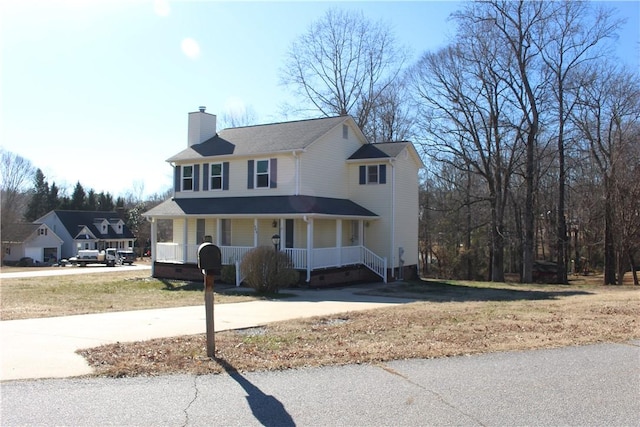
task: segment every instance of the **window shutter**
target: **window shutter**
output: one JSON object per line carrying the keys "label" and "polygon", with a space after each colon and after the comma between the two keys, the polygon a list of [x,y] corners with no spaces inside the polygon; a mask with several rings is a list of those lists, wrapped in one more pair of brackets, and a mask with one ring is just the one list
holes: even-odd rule
{"label": "window shutter", "polygon": [[193,166],[193,191],[199,191],[199,182],[200,174],[199,172],[200,166],[201,165],[197,164]]}
{"label": "window shutter", "polygon": [[179,192],[181,188],[181,168],[178,164],[174,168],[174,192]]}
{"label": "window shutter", "polygon": [[229,190],[229,162],[223,162],[223,190]]}
{"label": "window shutter", "polygon": [[387,165],[383,164],[379,166],[379,183],[381,184],[385,184],[386,182],[386,166]]}
{"label": "window shutter", "polygon": [[270,188],[277,188],[277,158],[271,158],[270,161]]}
{"label": "window shutter", "polygon": [[209,190],[209,184],[210,180],[209,173],[209,165],[210,164],[207,163],[203,164],[203,181],[202,190],[205,191]]}
{"label": "window shutter", "polygon": [[249,189],[253,189],[254,187],[254,160],[249,160],[248,163],[248,169],[247,188]]}
{"label": "window shutter", "polygon": [[359,167],[359,184],[362,185],[366,184],[366,165],[365,167],[364,165]]}

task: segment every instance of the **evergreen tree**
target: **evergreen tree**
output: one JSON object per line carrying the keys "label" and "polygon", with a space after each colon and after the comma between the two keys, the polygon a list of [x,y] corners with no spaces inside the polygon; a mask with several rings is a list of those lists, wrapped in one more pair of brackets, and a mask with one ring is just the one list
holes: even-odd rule
{"label": "evergreen tree", "polygon": [[35,220],[43,215],[47,212],[49,192],[49,186],[42,171],[38,167],[34,179],[34,183],[33,194],[28,204],[25,215],[25,219],[30,222]]}
{"label": "evergreen tree", "polygon": [[97,210],[102,211],[109,212],[113,211],[115,206],[114,205],[113,199],[110,193],[99,192],[98,197]]}
{"label": "evergreen tree", "polygon": [[98,203],[97,196],[94,190],[93,189],[89,189],[86,199],[86,210],[92,211],[96,211],[98,207]]}
{"label": "evergreen tree", "polygon": [[71,199],[71,203],[70,210],[84,210],[87,204],[85,191],[79,181],[78,181],[74,189]]}
{"label": "evergreen tree", "polygon": [[58,194],[59,190],[55,182],[53,182],[50,187],[47,199],[47,212],[58,209],[60,205],[60,202]]}

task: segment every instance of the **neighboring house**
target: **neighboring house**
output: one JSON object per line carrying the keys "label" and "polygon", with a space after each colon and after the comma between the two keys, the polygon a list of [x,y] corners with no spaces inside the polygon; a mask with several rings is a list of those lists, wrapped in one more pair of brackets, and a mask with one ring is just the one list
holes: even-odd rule
{"label": "neighboring house", "polygon": [[55,232],[45,224],[39,223],[19,223],[10,225],[6,228],[2,236],[3,262],[16,262],[25,257],[31,258],[36,263],[56,263],[60,258],[63,241]]}
{"label": "neighboring house", "polygon": [[92,249],[103,250],[107,248],[128,249],[133,247],[135,238],[117,212],[52,210],[35,222],[45,224],[57,234],[63,240],[61,258],[75,257],[80,249]]}
{"label": "neighboring house", "polygon": [[[415,277],[418,259],[418,173],[423,164],[413,145],[408,142],[369,144],[351,116],[334,117],[225,129],[217,133],[216,116],[201,110],[189,114],[188,147],[168,159],[174,170],[174,196],[144,214],[151,222],[153,276],[169,278],[202,278],[196,266],[198,246],[207,238],[221,248],[223,264],[235,264],[247,252],[257,246],[272,245],[272,236],[276,234],[281,238],[279,250],[285,251],[308,283],[319,285],[359,281]],[[157,225],[159,220],[171,220],[173,224],[173,242],[157,242]]]}

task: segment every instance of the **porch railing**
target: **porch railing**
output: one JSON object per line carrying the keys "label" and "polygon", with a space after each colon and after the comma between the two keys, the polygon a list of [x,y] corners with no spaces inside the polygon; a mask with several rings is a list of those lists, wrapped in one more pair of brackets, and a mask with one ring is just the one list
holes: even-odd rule
{"label": "porch railing", "polygon": [[[386,282],[387,259],[379,256],[364,246],[346,246],[344,247],[316,248],[311,250],[310,270],[325,268],[362,264],[381,277]],[[156,243],[156,261],[162,262],[185,263],[197,263],[197,252],[199,245],[185,245],[172,243]],[[237,265],[242,259],[253,247],[220,246],[223,265]],[[306,270],[309,264],[306,249],[296,248],[285,248],[281,250],[286,252],[292,260],[294,268],[300,270]]]}

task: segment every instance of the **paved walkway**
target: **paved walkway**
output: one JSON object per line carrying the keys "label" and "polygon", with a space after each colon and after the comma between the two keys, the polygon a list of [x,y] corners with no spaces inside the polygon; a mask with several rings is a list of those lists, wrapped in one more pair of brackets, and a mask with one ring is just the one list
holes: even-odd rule
{"label": "paved walkway", "polygon": [[[2,345],[0,356],[0,380],[71,377],[88,374],[93,371],[83,358],[75,353],[78,349],[94,347],[110,343],[146,340],[156,338],[206,333],[204,299],[203,304],[199,306],[106,313],[35,319],[0,321],[0,341]],[[276,321],[376,308],[392,304],[407,303],[407,299],[393,299],[358,295],[362,288],[356,286],[330,290],[298,290],[295,297],[281,300],[248,302],[228,304],[217,304],[214,308],[215,331],[254,327]]]}

